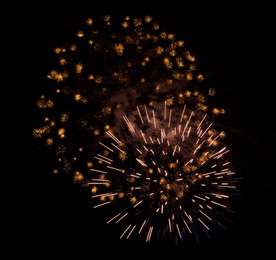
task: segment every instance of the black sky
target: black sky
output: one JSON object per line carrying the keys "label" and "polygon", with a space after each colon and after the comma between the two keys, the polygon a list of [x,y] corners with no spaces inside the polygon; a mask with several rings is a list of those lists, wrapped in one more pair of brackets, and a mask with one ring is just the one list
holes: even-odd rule
{"label": "black sky", "polygon": [[[20,214],[28,222],[22,223],[24,234],[20,232],[18,237],[25,245],[24,251],[27,256],[60,256],[64,259],[77,252],[78,259],[93,259],[111,254],[112,259],[140,256],[145,259],[164,255],[194,258],[204,257],[211,258],[262,255],[263,259],[272,252],[272,240],[275,235],[275,227],[273,214],[275,204],[274,197],[275,170],[273,165],[276,158],[274,149],[275,141],[275,121],[272,78],[270,60],[272,54],[271,41],[272,18],[269,6],[264,3],[243,5],[226,1],[216,4],[203,4],[198,1],[169,1],[162,3],[149,3],[149,1],[118,1],[105,0],[96,4],[91,1],[76,1],[72,4],[65,1],[41,1],[32,4],[24,17],[25,42],[27,46],[25,60],[31,65],[33,77],[25,78],[30,110],[30,126],[27,131],[31,153],[26,160],[30,169],[27,177],[28,183],[28,205]],[[186,41],[188,48],[194,52],[201,67],[209,72],[209,79],[217,89],[221,85],[220,100],[228,113],[224,119],[230,130],[233,152],[233,158],[238,174],[242,175],[241,195],[237,202],[237,213],[234,217],[232,228],[200,247],[186,245],[175,247],[168,244],[139,245],[129,244],[119,240],[103,222],[102,217],[91,210],[90,199],[82,188],[59,176],[49,175],[50,165],[47,165],[47,158],[49,154],[36,144],[31,135],[35,118],[35,100],[40,93],[44,78],[49,69],[48,53],[70,34],[75,22],[88,16],[108,14],[112,16],[139,15],[151,15],[164,27]],[[28,239],[25,234],[29,234]]]}

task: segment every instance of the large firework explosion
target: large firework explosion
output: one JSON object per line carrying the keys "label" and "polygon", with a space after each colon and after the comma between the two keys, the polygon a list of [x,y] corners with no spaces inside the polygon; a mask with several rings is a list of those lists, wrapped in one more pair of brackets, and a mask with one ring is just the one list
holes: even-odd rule
{"label": "large firework explosion", "polygon": [[216,117],[225,113],[224,109],[214,106],[216,90],[204,83],[204,73],[198,73],[195,56],[186,48],[185,41],[177,39],[175,34],[164,31],[158,23],[150,16],[140,17],[127,16],[122,19],[113,19],[109,16],[88,18],[80,25],[73,38],[65,44],[54,49],[56,63],[47,75],[48,81],[47,88],[37,101],[37,106],[42,120],[32,133],[48,146],[55,155],[57,162],[52,173],[70,175],[73,181],[91,190],[93,208],[109,207],[106,223],[120,225],[121,231],[118,237],[129,239],[138,237],[148,242],[154,238],[169,237],[176,241],[192,238],[199,241],[201,237],[210,237],[217,228],[224,228],[224,219],[231,210],[231,197],[237,192],[236,177],[229,158],[230,150],[224,142],[225,133]]}

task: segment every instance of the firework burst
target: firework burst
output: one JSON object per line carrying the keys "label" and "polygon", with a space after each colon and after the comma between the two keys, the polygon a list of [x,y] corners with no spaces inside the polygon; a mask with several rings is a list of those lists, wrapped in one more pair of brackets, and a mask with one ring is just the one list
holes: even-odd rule
{"label": "firework burst", "polygon": [[230,196],[236,192],[236,178],[229,160],[230,150],[223,143],[225,132],[215,127],[216,116],[225,113],[224,109],[212,106],[212,100],[215,95],[215,89],[204,84],[204,74],[197,72],[196,58],[185,46],[185,42],[176,38],[175,34],[165,32],[151,16],[135,17],[126,16],[122,19],[113,19],[108,15],[94,19],[90,18],[81,23],[72,41],[54,49],[55,61],[54,67],[47,75],[48,83],[45,91],[36,102],[41,120],[40,125],[33,130],[33,135],[52,148],[58,164],[53,168],[53,174],[64,173],[72,176],[73,181],[91,189],[94,204],[94,208],[113,205],[115,214],[107,222],[122,225],[121,238],[144,237],[145,241],[150,241],[154,237],[168,236],[183,240],[191,235],[197,239],[202,233],[209,237],[215,226],[223,226],[220,220],[225,211],[231,211]]}
{"label": "firework burst", "polygon": [[207,118],[207,114],[188,110],[184,104],[182,108],[168,108],[165,101],[163,109],[156,104],[157,108],[144,106],[138,107],[135,112],[128,116],[124,115],[122,119],[123,123],[117,133],[108,129],[105,138],[99,142],[99,146],[94,156],[95,161],[88,184],[91,185],[92,197],[100,199],[94,208],[104,206],[111,203],[115,203],[117,212],[106,223],[122,224],[123,231],[120,238],[129,238],[130,236],[141,235],[146,241],[150,241],[152,237],[163,237],[167,235],[171,238],[182,240],[190,235],[197,239],[200,233],[209,236],[214,225],[222,225],[220,221],[221,215],[230,209],[230,198],[236,191],[236,180],[228,158],[229,150],[223,143],[224,132],[217,132]]}

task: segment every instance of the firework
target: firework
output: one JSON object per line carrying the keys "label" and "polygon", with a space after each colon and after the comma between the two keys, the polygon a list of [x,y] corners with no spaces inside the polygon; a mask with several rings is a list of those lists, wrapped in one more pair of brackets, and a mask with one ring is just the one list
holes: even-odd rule
{"label": "firework", "polygon": [[150,241],[154,237],[163,237],[168,236],[182,240],[190,235],[198,239],[201,232],[209,237],[215,225],[222,226],[219,220],[223,214],[231,209],[230,197],[236,190],[236,177],[229,160],[230,150],[223,143],[224,131],[215,128],[216,115],[224,114],[224,109],[211,106],[216,89],[204,85],[204,75],[197,71],[195,56],[185,48],[185,42],[176,38],[175,34],[165,32],[151,16],[139,17],[128,17],[113,20],[109,15],[102,17],[86,19],[75,33],[75,37],[69,42],[54,49],[56,63],[47,76],[48,82],[45,91],[36,102],[42,119],[39,126],[33,130],[33,135],[41,140],[52,149],[57,161],[52,173],[63,173],[71,175],[74,182],[80,183],[91,191],[95,208],[113,205],[115,214],[106,222],[122,225],[121,238],[144,237],[145,241]]}
{"label": "firework", "polygon": [[223,143],[224,132],[217,132],[207,118],[207,114],[187,109],[185,104],[182,109],[176,108],[168,108],[165,101],[163,109],[156,104],[157,109],[153,107],[142,106],[129,116],[124,115],[122,119],[123,123],[117,133],[109,129],[106,133],[106,137],[99,141],[98,149],[94,156],[94,166],[91,170],[90,184],[93,198],[99,199],[94,208],[105,206],[111,203],[115,203],[117,212],[106,223],[122,224],[123,231],[120,238],[127,238],[139,234],[149,242],[153,236],[162,237],[167,235],[171,238],[182,240],[190,235],[197,239],[200,233],[208,236],[214,225],[222,225],[219,221],[221,215],[229,209],[229,199],[236,190],[236,180],[228,158],[229,150]]}

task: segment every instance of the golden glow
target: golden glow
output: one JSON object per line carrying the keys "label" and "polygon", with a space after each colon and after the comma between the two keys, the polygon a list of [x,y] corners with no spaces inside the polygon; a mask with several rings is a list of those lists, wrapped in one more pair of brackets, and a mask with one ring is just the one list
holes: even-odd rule
{"label": "golden glow", "polygon": [[183,171],[187,173],[193,172],[197,170],[197,167],[194,165],[193,165],[187,164],[189,165],[184,165],[183,167]]}
{"label": "golden glow", "polygon": [[208,95],[213,96],[217,93],[216,92],[214,88],[210,88],[208,91]]}
{"label": "golden glow", "polygon": [[40,137],[40,138],[44,135],[50,133],[50,127],[48,126],[44,126],[46,127],[43,127],[39,129],[33,129],[33,136],[36,137]]}
{"label": "golden glow", "polygon": [[[130,177],[128,180],[129,183],[134,183],[135,182],[135,178],[134,177]],[[132,192],[134,189],[133,185],[131,188]]]}
{"label": "golden glow", "polygon": [[54,106],[54,104],[52,100],[46,100],[46,98],[44,97],[42,98],[36,102],[37,107],[40,108],[50,108]]}
{"label": "golden glow", "polygon": [[[120,152],[119,154],[119,158],[123,161],[127,159],[127,154],[123,152]],[[124,172],[123,171],[123,173],[124,173]]]}
{"label": "golden glow", "polygon": [[166,102],[168,106],[170,106],[174,104],[174,98],[172,97],[170,97],[166,99]]}
{"label": "golden glow", "polygon": [[168,167],[172,169],[176,167],[176,164],[174,163],[170,163],[169,165],[170,166]]}
{"label": "golden glow", "polygon": [[88,164],[86,164],[88,168],[92,168],[93,167],[93,163],[90,161],[88,162],[86,163]]}
{"label": "golden glow", "polygon": [[77,47],[74,43],[73,45],[71,45],[70,49],[73,53],[74,52],[77,50]]}
{"label": "golden glow", "polygon": [[203,81],[204,80],[204,76],[202,74],[198,74],[197,77],[197,78],[199,81]]}
{"label": "golden glow", "polygon": [[130,202],[133,204],[137,203],[137,198],[136,197],[132,197],[131,199],[130,197]]}
{"label": "golden glow", "polygon": [[151,22],[153,19],[151,16],[147,15],[147,17],[146,15],[144,21],[147,23]]}
{"label": "golden glow", "polygon": [[79,31],[77,34],[78,37],[80,38],[84,36],[84,32],[83,31]]}
{"label": "golden glow", "polygon": [[188,61],[195,62],[196,60],[196,59],[194,56],[193,57],[189,51],[185,51],[187,52],[184,54],[186,54],[186,58]]}
{"label": "golden glow", "polygon": [[217,108],[213,108],[212,113],[216,115],[218,115],[220,112],[221,111]]}
{"label": "golden glow", "polygon": [[76,171],[74,175],[74,181],[80,182],[81,181],[85,178],[84,177],[82,173],[78,171]]}
{"label": "golden glow", "polygon": [[170,40],[174,40],[175,39],[175,35],[170,33],[170,34],[167,35],[168,39]]}
{"label": "golden glow", "polygon": [[169,57],[165,57],[163,60],[163,62],[166,68],[168,69],[172,69],[173,65]]}
{"label": "golden glow", "polygon": [[116,44],[114,45],[114,49],[117,55],[122,56],[124,51],[124,45],[121,43]]}
{"label": "golden glow", "polygon": [[219,136],[220,134],[220,137],[224,138],[226,135],[227,134],[223,131],[221,132],[220,132]]}
{"label": "golden glow", "polygon": [[110,20],[110,15],[105,15],[104,17],[104,21],[107,22],[111,21]]}
{"label": "golden glow", "polygon": [[184,45],[184,41],[182,40],[178,40],[177,43],[178,47],[183,47]]}
{"label": "golden glow", "polygon": [[92,74],[91,73],[88,77],[89,80],[94,80],[94,75]]}
{"label": "golden glow", "polygon": [[126,195],[122,192],[119,192],[118,195],[119,198],[122,198]]}
{"label": "golden glow", "polygon": [[137,27],[141,26],[142,24],[142,20],[139,18],[134,18],[133,21],[134,25]]}
{"label": "golden glow", "polygon": [[95,83],[99,84],[102,83],[102,76],[98,75],[95,77]]}
{"label": "golden glow", "polygon": [[159,183],[160,184],[162,185],[163,184],[167,181],[166,180],[165,178],[160,178]]}
{"label": "golden glow", "polygon": [[211,145],[215,147],[218,146],[219,142],[217,140],[213,140],[211,143]]}
{"label": "golden glow", "polygon": [[58,174],[58,170],[56,169],[54,169],[53,172],[53,174]]}
{"label": "golden glow", "polygon": [[159,46],[155,48],[156,53],[159,55],[161,55],[164,51],[164,49],[160,46]]}
{"label": "golden glow", "polygon": [[82,98],[81,94],[75,94],[75,99],[76,101],[80,101]]}
{"label": "golden glow", "polygon": [[58,134],[60,138],[65,138],[65,129],[64,128],[60,128],[58,131]]}
{"label": "golden glow", "polygon": [[91,193],[93,194],[97,193],[98,188],[95,186],[94,185],[91,189]]}
{"label": "golden glow", "polygon": [[79,74],[81,73],[83,69],[83,65],[80,63],[78,64],[76,64],[75,69],[76,69],[76,73]]}
{"label": "golden glow", "polygon": [[167,201],[168,201],[168,197],[166,195],[162,194],[160,197],[160,200],[164,202]]}
{"label": "golden glow", "polygon": [[57,54],[64,53],[67,51],[65,50],[67,49],[58,47],[54,49],[54,52]]}
{"label": "golden glow", "polygon": [[160,28],[159,24],[155,23],[153,26],[153,30],[158,31]]}
{"label": "golden glow", "polygon": [[186,97],[190,97],[191,95],[191,91],[187,90],[188,91],[184,91],[186,92],[184,93]]}
{"label": "golden glow", "polygon": [[111,111],[111,107],[107,106],[103,108],[101,112],[105,115],[107,115],[111,114],[112,110]]}
{"label": "golden glow", "polygon": [[59,62],[61,66],[62,65],[63,66],[67,64],[67,60],[64,58],[60,58]]}
{"label": "golden glow", "polygon": [[47,138],[46,140],[46,144],[49,146],[53,144],[53,139],[51,138]]}
{"label": "golden glow", "polygon": [[128,22],[124,21],[122,24],[122,27],[125,28],[129,27],[129,26]]}
{"label": "golden glow", "polygon": [[102,202],[106,201],[106,196],[100,196],[100,201]]}
{"label": "golden glow", "polygon": [[189,81],[193,80],[193,74],[191,73],[187,73],[186,76],[187,81]]}
{"label": "golden glow", "polygon": [[88,18],[86,21],[86,24],[90,26],[94,23],[93,22],[92,18]]}

